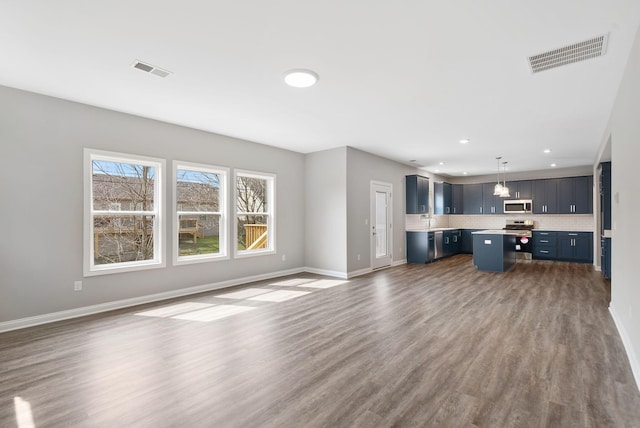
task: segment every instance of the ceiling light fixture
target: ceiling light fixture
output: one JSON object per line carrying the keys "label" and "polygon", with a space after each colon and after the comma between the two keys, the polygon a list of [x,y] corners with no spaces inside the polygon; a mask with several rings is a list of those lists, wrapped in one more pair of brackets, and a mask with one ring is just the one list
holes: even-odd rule
{"label": "ceiling light fixture", "polygon": [[463,171],[463,175],[467,175],[469,173],[465,171],[464,173]]}
{"label": "ceiling light fixture", "polygon": [[298,88],[305,88],[310,87],[316,84],[319,79],[318,74],[310,70],[300,69],[294,69],[286,72],[284,78],[285,83],[290,86]]}
{"label": "ceiling light fixture", "polygon": [[440,166],[444,165],[444,162],[440,161],[442,162],[439,162],[439,165],[442,165]]}
{"label": "ceiling light fixture", "polygon": [[550,164],[551,167],[555,167],[558,166],[554,163]]}
{"label": "ceiling light fixture", "polygon": [[502,190],[500,194],[500,197],[505,198],[510,197],[510,193],[509,189],[506,185],[506,167],[507,161],[503,162],[502,161],[504,174],[503,176],[504,180],[503,181]]}
{"label": "ceiling light fixture", "polygon": [[497,163],[497,183],[494,187],[494,191],[493,195],[496,196],[500,196],[502,192],[502,185],[500,182],[500,161],[501,157],[496,157]]}
{"label": "ceiling light fixture", "polygon": [[551,153],[551,149],[545,149],[544,148],[543,153],[547,154]]}
{"label": "ceiling light fixture", "polygon": [[470,142],[470,139],[460,139],[459,142],[461,144],[466,144]]}

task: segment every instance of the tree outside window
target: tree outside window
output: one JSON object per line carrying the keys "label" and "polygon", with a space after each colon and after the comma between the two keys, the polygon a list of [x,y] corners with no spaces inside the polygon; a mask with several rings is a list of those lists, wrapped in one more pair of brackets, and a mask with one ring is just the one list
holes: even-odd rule
{"label": "tree outside window", "polygon": [[237,240],[237,251],[238,255],[260,252],[270,251],[274,250],[273,233],[273,197],[274,177],[269,175],[237,172],[236,177],[236,192],[237,226],[236,230]]}

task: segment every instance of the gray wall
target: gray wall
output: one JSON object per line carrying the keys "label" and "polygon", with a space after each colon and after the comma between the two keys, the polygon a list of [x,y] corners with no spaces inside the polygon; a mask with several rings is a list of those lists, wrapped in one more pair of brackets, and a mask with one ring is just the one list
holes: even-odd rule
{"label": "gray wall", "polygon": [[[416,168],[405,165],[352,148],[347,148],[347,272],[353,272],[371,267],[371,253],[370,184],[372,180],[392,184],[393,224],[393,261],[406,259],[405,228],[405,175],[418,173]],[[362,255],[358,262],[357,258],[358,254]],[[421,175],[430,176],[426,172]],[[433,187],[431,179],[429,186]],[[430,195],[432,199],[432,190]]]}
{"label": "gray wall", "polygon": [[[0,145],[2,152],[0,174],[0,237],[0,322],[238,278],[304,267],[304,194],[305,158],[302,154],[66,101],[0,86]],[[84,147],[167,159],[167,173],[175,159],[276,174],[277,248],[279,254],[174,267],[170,264],[173,248],[169,233],[171,216],[167,217],[166,268],[82,278],[83,218],[83,151]],[[73,280],[83,280],[84,291],[73,292]],[[170,208],[169,192],[164,196]]]}
{"label": "gray wall", "polygon": [[342,273],[347,273],[346,253],[347,249],[347,195],[346,184],[347,176],[346,147],[339,148],[312,153],[307,155],[305,161],[305,197],[306,219],[306,234],[301,239],[306,245],[306,266],[312,269]]}
{"label": "gray wall", "polygon": [[640,149],[640,34],[638,32],[625,72],[610,119],[609,129],[603,140],[611,139],[612,183],[612,300],[611,305],[612,311],[627,334],[627,349],[632,348],[629,356],[636,370],[636,380],[640,383],[640,320],[640,266],[638,262],[640,235],[638,220],[640,212],[640,194],[637,181]]}

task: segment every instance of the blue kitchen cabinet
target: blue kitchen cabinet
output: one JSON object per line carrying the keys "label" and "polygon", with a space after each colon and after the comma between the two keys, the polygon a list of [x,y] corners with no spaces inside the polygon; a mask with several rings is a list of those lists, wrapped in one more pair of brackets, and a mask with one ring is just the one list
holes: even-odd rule
{"label": "blue kitchen cabinet", "polygon": [[483,214],[503,214],[503,202],[504,198],[494,195],[494,188],[496,183],[482,183],[483,201]]}
{"label": "blue kitchen cabinet", "polygon": [[611,230],[611,198],[612,194],[611,179],[611,162],[604,162],[600,164],[601,169],[600,184],[600,194],[602,217],[602,222],[603,230]]}
{"label": "blue kitchen cabinet", "polygon": [[451,256],[456,254],[460,251],[461,235],[461,230],[447,230],[443,232],[443,257]]}
{"label": "blue kitchen cabinet", "polygon": [[483,214],[483,184],[465,184],[463,188],[463,214]]}
{"label": "blue kitchen cabinet", "polygon": [[557,258],[566,261],[572,261],[586,263],[593,263],[593,244],[592,246],[593,234],[590,232],[557,232],[558,242]]}
{"label": "blue kitchen cabinet", "polygon": [[407,258],[407,262],[410,263],[424,264],[433,261],[435,248],[434,243],[434,232],[418,231],[406,231]]}
{"label": "blue kitchen cabinet", "polygon": [[495,272],[505,272],[512,268],[516,263],[516,252],[515,250],[516,236],[509,234],[499,234],[485,233],[481,232],[473,234],[474,243],[473,246],[473,263],[479,270]]}
{"label": "blue kitchen cabinet", "polygon": [[611,277],[611,238],[601,237],[601,269],[605,278],[610,279]]}
{"label": "blue kitchen cabinet", "polygon": [[533,193],[532,197],[533,203],[533,214],[558,214],[558,179],[541,179],[532,181],[532,187]]}
{"label": "blue kitchen cabinet", "polygon": [[473,237],[472,233],[483,229],[461,229],[461,239],[459,253],[472,254],[473,252]]}
{"label": "blue kitchen cabinet", "polygon": [[408,175],[406,178],[406,214],[429,214],[429,178],[417,175]]}
{"label": "blue kitchen cabinet", "polygon": [[434,182],[434,214],[438,215],[447,214],[453,214],[452,203],[452,184],[444,182]]}
{"label": "blue kitchen cabinet", "polygon": [[593,180],[593,176],[583,176],[579,177],[571,177],[559,179],[558,192],[558,213],[563,214],[588,214],[593,212],[593,192],[592,188]]}
{"label": "blue kitchen cabinet", "polygon": [[461,184],[452,184],[452,214],[464,214],[464,209],[463,198],[464,186]]}
{"label": "blue kitchen cabinet", "polygon": [[510,199],[521,200],[532,199],[533,191],[533,184],[531,180],[523,180],[519,181],[507,182],[507,186],[510,190]]}
{"label": "blue kitchen cabinet", "polygon": [[553,260],[557,258],[557,232],[553,231],[533,231],[532,237],[533,241],[532,255],[534,259]]}

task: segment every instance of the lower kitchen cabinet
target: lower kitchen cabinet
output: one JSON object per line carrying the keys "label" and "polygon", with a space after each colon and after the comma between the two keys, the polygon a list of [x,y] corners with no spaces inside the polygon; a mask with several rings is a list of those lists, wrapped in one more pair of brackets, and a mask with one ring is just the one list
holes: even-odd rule
{"label": "lower kitchen cabinet", "polygon": [[601,269],[605,278],[610,279],[611,277],[611,238],[601,237]]}
{"label": "lower kitchen cabinet", "polygon": [[462,229],[461,232],[461,239],[459,253],[472,254],[473,252],[473,232],[483,230],[481,229]]}
{"label": "lower kitchen cabinet", "polygon": [[558,232],[558,258],[562,260],[589,263],[593,263],[593,256],[592,233],[588,232]]}
{"label": "lower kitchen cabinet", "polygon": [[434,260],[434,252],[435,248],[434,241],[434,232],[418,231],[406,231],[407,259],[407,263],[416,263],[421,264],[428,263]]}
{"label": "lower kitchen cabinet", "polygon": [[589,232],[540,231],[533,231],[533,258],[538,259],[555,260],[586,263],[593,263],[593,234]]}
{"label": "lower kitchen cabinet", "polygon": [[460,250],[461,236],[461,230],[448,230],[443,232],[443,256],[445,257],[453,255],[458,254]]}

